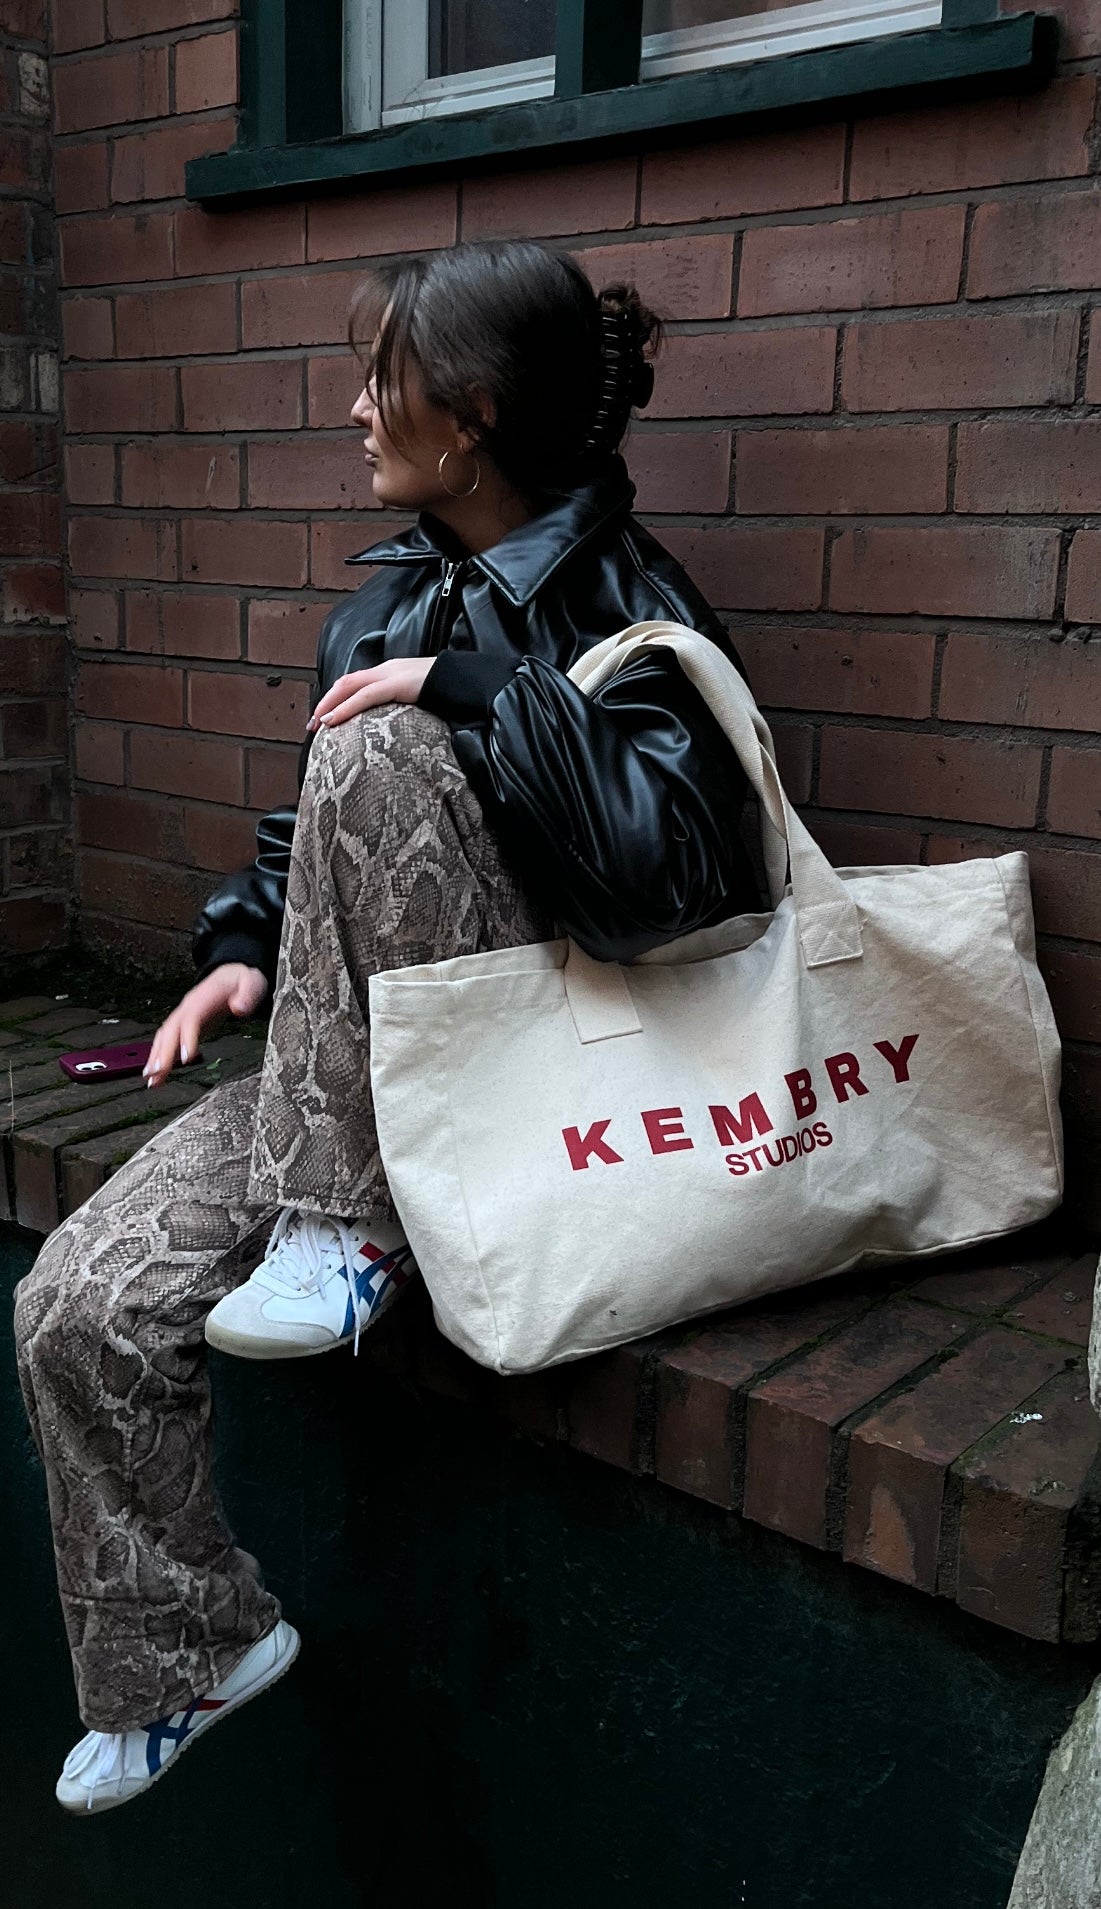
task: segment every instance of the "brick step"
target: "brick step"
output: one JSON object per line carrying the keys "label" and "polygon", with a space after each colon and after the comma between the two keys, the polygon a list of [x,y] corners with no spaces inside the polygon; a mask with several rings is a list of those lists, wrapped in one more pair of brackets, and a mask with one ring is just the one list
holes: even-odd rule
{"label": "brick step", "polygon": [[[919,1590],[945,1597],[980,1618],[1044,1642],[1087,1645],[1101,1639],[1101,1424],[1090,1405],[1085,1365],[1097,1258],[1053,1223],[995,1246],[909,1267],[854,1274],[730,1311],[587,1360],[528,1377],[501,1378],[474,1364],[436,1330],[427,1291],[417,1285],[363,1342],[368,1355],[425,1387],[499,1414],[513,1425],[684,1493]],[[29,995],[0,1003],[0,1098],[5,1099],[0,1215],[45,1234],[86,1199],[153,1134],[214,1085],[259,1066],[265,1033],[257,1023],[203,1044],[204,1065],[177,1072],[152,1095],[139,1079],[86,1085],[68,1081],[56,1065],[59,1052],[152,1033],[135,1021],[104,1020],[94,1006]]]}
{"label": "brick step", "polygon": [[363,1343],[372,1357],[425,1387],[499,1414],[523,1429],[686,1493],[905,1585],[952,1600],[967,1613],[1051,1644],[1093,1644],[1101,1637],[1101,1424],[1090,1403],[1085,1359],[1098,1254],[1066,1244],[1050,1224],[1001,1244],[914,1267],[851,1275],[722,1313],[590,1359],[529,1376],[503,1378],[477,1366],[438,1333],[426,1291],[416,1288]]}
{"label": "brick step", "polygon": [[202,1042],[203,1062],[174,1072],[158,1089],[148,1090],[141,1075],[108,1082],[73,1082],[60,1071],[59,1054],[153,1036],[153,1025],[116,1015],[106,1019],[96,1005],[27,994],[0,1002],[0,1121],[3,1137],[3,1171],[0,1175],[0,1217],[46,1235],[88,1197],[156,1131],[222,1081],[259,1067],[266,1033],[260,1024],[246,1024],[218,1038]]}

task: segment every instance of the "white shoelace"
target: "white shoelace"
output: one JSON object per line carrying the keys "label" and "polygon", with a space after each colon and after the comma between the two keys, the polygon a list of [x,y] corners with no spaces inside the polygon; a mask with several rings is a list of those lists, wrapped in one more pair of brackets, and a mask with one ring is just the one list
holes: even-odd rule
{"label": "white shoelace", "polygon": [[[354,1353],[357,1357],[360,1334],[360,1302],[355,1278],[354,1260],[357,1249],[347,1225],[337,1218],[288,1206],[279,1215],[270,1239],[264,1267],[265,1274],[273,1276],[291,1292],[320,1291],[323,1275],[327,1277],[335,1270],[330,1261],[335,1247],[339,1246],[343,1254],[342,1272],[347,1284],[354,1318]],[[289,1231],[292,1221],[296,1224],[293,1236]],[[336,1237],[329,1239],[323,1237],[326,1231]]]}
{"label": "white shoelace", "polygon": [[124,1734],[91,1731],[70,1751],[63,1764],[63,1775],[71,1780],[79,1778],[88,1783],[87,1809],[92,1810],[96,1791],[101,1784],[116,1776],[116,1793],[121,1793],[125,1780]]}

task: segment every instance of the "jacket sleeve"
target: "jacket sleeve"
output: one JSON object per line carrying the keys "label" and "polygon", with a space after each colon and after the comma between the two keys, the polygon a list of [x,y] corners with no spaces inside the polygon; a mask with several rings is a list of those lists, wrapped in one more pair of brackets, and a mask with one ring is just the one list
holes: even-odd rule
{"label": "jacket sleeve", "polygon": [[759,906],[758,890],[738,831],[746,779],[725,733],[671,651],[634,658],[591,698],[546,660],[527,655],[496,687],[491,680],[446,694],[452,674],[461,679],[464,657],[452,659],[424,703],[450,721],[455,753],[509,859],[533,896],[594,957],[624,961],[724,914]]}
{"label": "jacket sleeve", "polygon": [[[227,876],[202,909],[192,929],[192,955],[198,981],[226,962],[241,962],[261,969],[268,981],[268,992],[258,1014],[265,1019],[271,1008],[285,905],[290,853],[297,813],[297,803],[278,807],[261,818],[256,829],[258,852],[251,866]],[[305,779],[306,763],[315,732],[308,732],[301,746],[298,765],[299,796]],[[311,715],[322,694],[320,682],[315,680],[310,702]]]}

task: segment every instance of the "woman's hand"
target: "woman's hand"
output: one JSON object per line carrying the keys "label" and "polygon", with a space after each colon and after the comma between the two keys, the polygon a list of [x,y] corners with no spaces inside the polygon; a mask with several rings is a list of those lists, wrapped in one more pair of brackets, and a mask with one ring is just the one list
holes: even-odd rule
{"label": "woman's hand", "polygon": [[262,1003],[268,991],[267,978],[259,969],[239,962],[221,964],[193,987],[157,1030],[143,1072],[150,1088],[161,1084],[179,1058],[184,1064],[197,1051],[203,1029],[227,1010],[242,1019],[252,1015]]}
{"label": "woman's hand", "polygon": [[436,657],[392,658],[371,669],[350,673],[339,678],[321,698],[305,727],[310,730],[342,723],[361,711],[392,702],[415,704]]}

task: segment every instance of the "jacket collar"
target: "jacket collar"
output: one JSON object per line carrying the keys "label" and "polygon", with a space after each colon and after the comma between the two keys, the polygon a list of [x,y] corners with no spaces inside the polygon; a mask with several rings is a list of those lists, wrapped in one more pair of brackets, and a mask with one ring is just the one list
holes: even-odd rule
{"label": "jacket collar", "polygon": [[612,520],[628,516],[636,493],[622,458],[616,455],[602,476],[558,500],[484,552],[471,555],[442,521],[424,511],[408,532],[374,545],[346,561],[365,564],[467,560],[495,583],[516,606],[529,602],[558,568]]}

